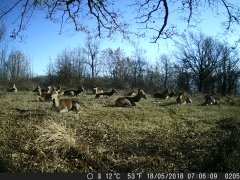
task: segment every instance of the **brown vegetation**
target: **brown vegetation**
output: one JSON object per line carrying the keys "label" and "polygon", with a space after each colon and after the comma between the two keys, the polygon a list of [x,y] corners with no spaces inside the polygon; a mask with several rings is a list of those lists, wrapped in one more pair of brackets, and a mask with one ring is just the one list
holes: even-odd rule
{"label": "brown vegetation", "polygon": [[[52,104],[47,102],[40,103],[33,100],[35,96],[32,92],[20,91],[16,93],[0,92],[0,120],[0,144],[0,172],[29,173],[72,173],[95,172],[207,172],[240,172],[240,162],[235,160],[239,158],[240,112],[240,96],[221,96],[221,106],[202,106],[202,95],[192,94],[193,102],[191,106],[177,106],[173,98],[158,104],[153,103],[154,99],[150,97],[141,102],[134,108],[113,108],[105,105],[115,102],[111,97],[100,101],[91,94],[77,97],[80,102],[86,102],[86,106],[77,114],[73,112],[65,113],[56,113],[51,110]],[[118,91],[121,95],[125,91]]]}

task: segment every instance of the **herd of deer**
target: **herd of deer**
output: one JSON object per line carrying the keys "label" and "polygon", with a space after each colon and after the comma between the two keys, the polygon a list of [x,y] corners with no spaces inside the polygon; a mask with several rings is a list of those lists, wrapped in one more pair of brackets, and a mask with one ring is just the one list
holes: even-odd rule
{"label": "herd of deer", "polygon": [[[53,86],[49,86],[46,90],[38,86],[32,91],[37,93],[37,101],[43,102],[46,101],[52,101],[53,103],[52,110],[57,110],[60,112],[67,112],[71,110],[78,112],[79,112],[80,108],[80,105],[77,98],[76,98],[80,93],[84,92],[84,88],[82,87],[78,89],[68,89],[64,88],[59,85],[55,89]],[[127,95],[123,97],[119,97],[115,102],[115,107],[128,107],[137,106],[137,104],[142,98],[147,99],[147,98],[144,91],[139,89],[138,90],[137,92],[131,92],[127,94]],[[173,91],[169,91],[168,88],[166,91],[162,93],[158,92],[152,96],[156,99],[160,99],[165,100],[169,98],[176,97],[177,97],[176,100],[177,104],[187,104],[192,103],[192,101],[190,97],[184,93],[178,93],[178,94]],[[100,90],[96,87],[97,88],[93,88],[93,93],[97,99],[104,97],[109,97],[113,95],[118,92],[114,88],[109,92],[105,92],[101,90]],[[204,96],[205,100],[202,105],[218,105],[221,103],[216,98],[210,95],[206,95]],[[7,91],[10,92],[17,92],[17,87],[16,89],[15,83],[12,88],[8,88]],[[65,97],[67,96],[71,96],[73,98]]]}

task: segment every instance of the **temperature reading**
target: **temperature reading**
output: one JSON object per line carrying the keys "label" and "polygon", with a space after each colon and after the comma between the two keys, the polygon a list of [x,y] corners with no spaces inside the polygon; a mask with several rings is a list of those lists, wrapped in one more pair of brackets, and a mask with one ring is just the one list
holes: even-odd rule
{"label": "temperature reading", "polygon": [[121,178],[120,173],[106,173],[106,179],[110,180],[115,179],[120,179]]}
{"label": "temperature reading", "polygon": [[131,180],[140,179],[141,179],[142,175],[142,173],[128,173],[127,175],[127,179]]}

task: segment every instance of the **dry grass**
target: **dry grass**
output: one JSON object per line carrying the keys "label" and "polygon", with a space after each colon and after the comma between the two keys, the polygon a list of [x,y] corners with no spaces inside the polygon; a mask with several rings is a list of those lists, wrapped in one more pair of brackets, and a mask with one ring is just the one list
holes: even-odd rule
{"label": "dry grass", "polygon": [[36,102],[36,96],[31,92],[10,93],[0,92],[0,135],[0,171],[5,172],[91,172],[99,171],[132,172],[209,171],[240,171],[240,162],[235,159],[240,159],[240,108],[240,98],[236,96],[223,97],[221,106],[199,106],[204,101],[201,96],[193,96],[193,104],[187,105],[175,105],[175,99],[163,100],[157,102],[149,96],[147,100],[141,100],[138,107],[130,108],[117,108],[112,106],[119,95],[104,99],[95,99],[93,95],[81,94],[79,100],[82,105],[80,113],[70,112],[63,114],[51,111],[51,102]]}

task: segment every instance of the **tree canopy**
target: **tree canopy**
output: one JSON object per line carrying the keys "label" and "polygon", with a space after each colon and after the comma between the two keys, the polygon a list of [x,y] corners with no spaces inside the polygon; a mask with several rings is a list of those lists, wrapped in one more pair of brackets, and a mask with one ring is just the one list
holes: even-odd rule
{"label": "tree canopy", "polygon": [[[170,18],[173,14],[177,14],[178,18],[182,20],[187,26],[185,27],[191,27],[195,22],[199,20],[199,15],[202,11],[207,9],[219,17],[226,17],[222,20],[223,28],[227,31],[232,31],[239,25],[240,15],[240,4],[234,0],[139,0],[133,1],[117,0],[119,1],[111,0],[43,0],[2,0],[0,8],[0,21],[7,20],[9,15],[14,13],[17,21],[12,29],[11,38],[21,37],[21,33],[25,30],[29,23],[29,21],[36,12],[39,11],[44,14],[45,18],[55,23],[60,23],[60,32],[62,32],[64,25],[70,23],[75,30],[81,32],[92,33],[96,36],[103,37],[110,37],[117,33],[121,33],[126,39],[134,35],[150,38],[150,42],[158,42],[161,38],[166,39],[171,38],[178,33],[175,25],[179,22]],[[137,28],[132,28],[133,23]],[[240,38],[235,39],[239,41]]]}

